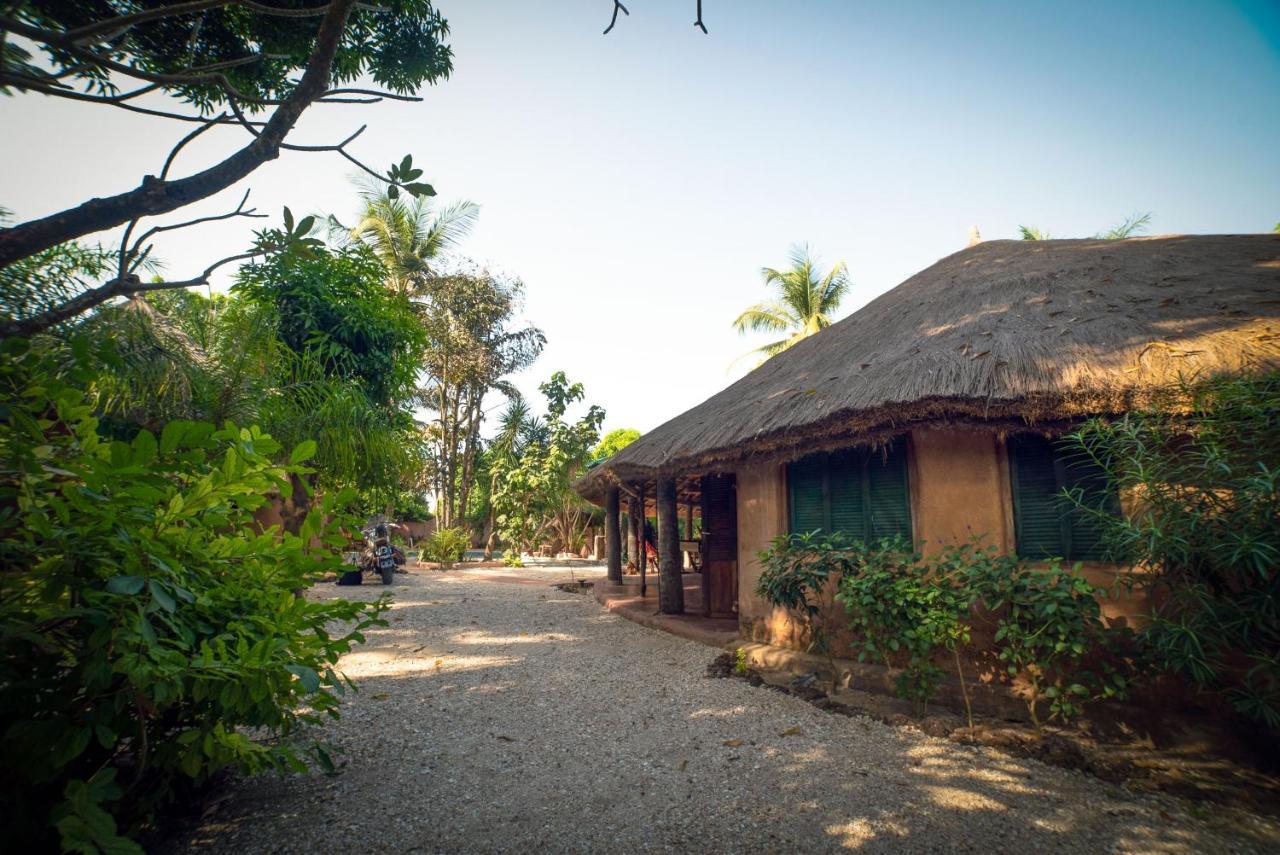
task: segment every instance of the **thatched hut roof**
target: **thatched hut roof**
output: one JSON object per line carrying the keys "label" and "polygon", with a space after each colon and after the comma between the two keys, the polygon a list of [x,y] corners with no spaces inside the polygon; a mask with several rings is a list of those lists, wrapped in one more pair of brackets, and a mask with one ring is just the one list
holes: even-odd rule
{"label": "thatched hut roof", "polygon": [[919,421],[981,422],[989,425],[1043,423],[1127,411],[1156,389],[1182,378],[1280,367],[1280,235],[1223,235],[1100,240],[987,241],[942,259],[836,324],[775,357],[719,393],[640,438],[583,479],[578,489],[595,494],[606,480],[627,480],[708,469],[757,455],[795,455],[852,440],[878,439]]}

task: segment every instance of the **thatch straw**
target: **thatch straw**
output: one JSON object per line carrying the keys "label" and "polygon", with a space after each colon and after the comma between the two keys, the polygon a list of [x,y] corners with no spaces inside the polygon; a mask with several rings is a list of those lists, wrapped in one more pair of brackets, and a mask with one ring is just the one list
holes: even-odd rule
{"label": "thatch straw", "polygon": [[1280,235],[1226,235],[1097,240],[986,241],[945,258],[824,331],[795,345],[706,401],[651,431],[579,482],[583,494],[595,494],[604,482],[710,469],[758,455],[794,455],[819,447],[881,438],[924,420],[1006,427],[1125,412],[1179,379],[1280,368]]}

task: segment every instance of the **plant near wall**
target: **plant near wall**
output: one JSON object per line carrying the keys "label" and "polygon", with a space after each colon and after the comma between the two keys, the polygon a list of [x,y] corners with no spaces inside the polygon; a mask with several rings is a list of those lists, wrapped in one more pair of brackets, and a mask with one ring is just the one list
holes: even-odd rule
{"label": "plant near wall", "polygon": [[1097,462],[1116,491],[1134,497],[1135,511],[1121,518],[1101,513],[1074,499],[1098,518],[1113,555],[1134,568],[1122,581],[1149,594],[1153,607],[1150,621],[1137,632],[1137,640],[1156,668],[1184,678],[1203,695],[1229,704],[1240,714],[1271,729],[1280,726],[1280,532],[1280,372],[1181,385],[1151,409],[1110,422],[1090,421],[1069,439],[1078,452]]}
{"label": "plant near wall", "polygon": [[862,559],[862,550],[851,544],[839,533],[827,534],[816,531],[781,535],[771,541],[770,549],[757,553],[764,568],[757,582],[756,593],[772,605],[786,609],[801,620],[808,643],[805,651],[823,656],[827,660],[834,692],[839,672],[834,659],[833,641],[841,623],[834,599],[835,591],[834,579],[856,568]]}
{"label": "plant near wall", "polygon": [[865,549],[857,570],[841,577],[836,598],[846,609],[859,661],[876,656],[891,670],[893,658],[906,661],[893,685],[898,696],[914,702],[922,715],[927,702],[935,696],[945,676],[945,670],[935,662],[942,650],[952,653],[970,727],[972,715],[959,649],[969,642],[972,629],[970,619],[974,594],[966,571],[980,554],[970,545],[948,548],[940,556],[926,558],[901,539],[883,541]]}
{"label": "plant near wall", "polygon": [[[126,839],[144,828],[152,808],[221,769],[303,771],[307,755],[326,768],[330,758],[317,743],[305,751],[294,742],[300,728],[334,716],[348,681],[334,670],[338,659],[376,623],[386,603],[310,602],[292,593],[338,567],[339,528],[350,491],[332,492],[307,515],[297,534],[257,531],[252,513],[292,476],[305,474],[315,443],[301,443],[282,465],[280,444],[257,429],[171,421],[158,435],[140,430],[129,443],[100,436],[83,340],[73,345],[70,365],[11,338],[0,353],[0,686],[0,764],[6,771],[0,793],[8,811],[7,842],[21,851],[140,851]],[[245,729],[256,729],[268,739],[250,739]]]}
{"label": "plant near wall", "polygon": [[[1006,556],[992,556],[973,569],[971,584],[986,606],[998,615],[995,636],[997,654],[1012,679],[1023,676],[1027,683],[1024,701],[1037,732],[1045,723],[1056,720],[1065,722],[1079,715],[1088,701],[1126,697],[1130,679],[1108,659],[1111,643],[1102,619],[1099,597],[1106,594],[1081,576],[1078,564],[1067,570],[1055,559],[1045,567],[1033,566]],[[1043,705],[1047,703],[1048,716],[1042,718]]]}

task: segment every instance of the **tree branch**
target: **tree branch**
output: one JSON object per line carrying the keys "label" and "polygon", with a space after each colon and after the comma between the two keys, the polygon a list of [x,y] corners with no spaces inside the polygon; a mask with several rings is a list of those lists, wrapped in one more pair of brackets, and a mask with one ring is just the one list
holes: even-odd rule
{"label": "tree branch", "polygon": [[147,176],[136,189],[110,197],[92,199],[78,206],[43,218],[0,230],[0,267],[60,243],[120,225],[135,217],[162,214],[212,195],[239,181],[265,162],[278,157],[283,141],[307,107],[328,89],[329,74],[355,0],[334,0],[320,26],[312,53],[299,83],[273,114],[253,141],[226,159],[203,171],[181,179],[169,181]]}
{"label": "tree branch", "polygon": [[134,272],[115,278],[102,285],[84,292],[43,313],[27,318],[0,322],[0,338],[34,335],[116,297],[154,291],[183,289],[207,284],[212,273],[220,267],[236,261],[245,260],[263,255],[265,250],[257,250],[223,258],[210,265],[198,276],[187,280],[143,283]]}
{"label": "tree branch", "polygon": [[702,19],[703,12],[702,11],[702,0],[697,0],[696,9],[697,14],[694,26],[702,30],[703,34],[708,34],[708,31]]}
{"label": "tree branch", "polygon": [[629,17],[629,12],[623,4],[618,0],[614,0],[614,6],[610,23],[607,28],[602,33],[606,35],[613,29],[617,22],[619,10]]}
{"label": "tree branch", "polygon": [[[114,37],[139,24],[161,19],[180,16],[232,5],[238,5],[268,16],[300,18],[305,17],[316,17],[329,13],[331,6],[297,9],[281,8],[247,0],[189,0],[191,1],[120,16],[91,24],[69,31],[65,35],[73,41],[79,43],[98,41],[100,36]],[[372,11],[386,11],[383,7],[362,3],[355,3],[356,8]]]}

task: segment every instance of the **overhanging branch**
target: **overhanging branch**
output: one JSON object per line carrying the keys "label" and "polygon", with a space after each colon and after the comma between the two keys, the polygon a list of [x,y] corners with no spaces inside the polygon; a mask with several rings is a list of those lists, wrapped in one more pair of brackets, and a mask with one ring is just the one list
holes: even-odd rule
{"label": "overhanging branch", "polygon": [[93,199],[78,206],[43,218],[0,230],[0,267],[54,245],[117,226],[135,218],[165,213],[212,195],[241,180],[262,164],[279,156],[281,145],[305,109],[328,89],[330,70],[356,0],[334,0],[320,25],[313,51],[300,82],[275,110],[258,135],[247,145],[228,158],[203,171],[181,179],[167,181],[148,175],[136,189],[110,197]]}

